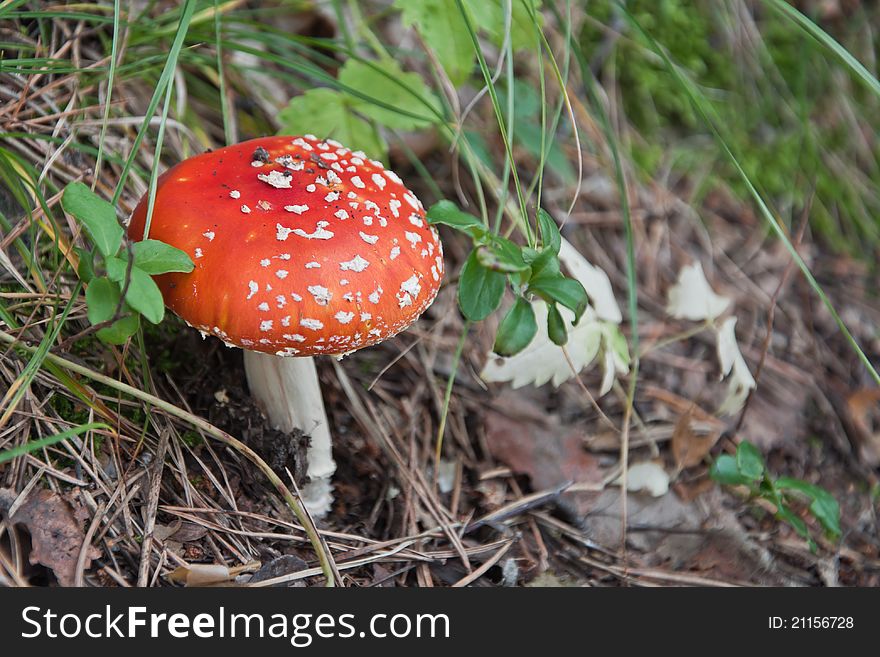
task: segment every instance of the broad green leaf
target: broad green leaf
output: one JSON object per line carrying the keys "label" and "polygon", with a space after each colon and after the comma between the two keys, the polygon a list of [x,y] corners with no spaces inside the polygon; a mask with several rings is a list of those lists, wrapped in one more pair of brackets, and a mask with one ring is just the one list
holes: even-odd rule
{"label": "broad green leaf", "polygon": [[426,127],[438,121],[435,111],[439,111],[439,104],[418,73],[410,72],[405,73],[394,60],[367,63],[350,58],[339,72],[338,80],[344,86],[391,107],[386,107],[353,95],[350,99],[351,105],[360,113],[387,127],[403,130],[413,130]]}
{"label": "broad green leaf", "polygon": [[136,266],[151,275],[156,275],[171,272],[189,272],[193,270],[194,264],[188,255],[181,250],[157,240],[148,239],[133,244],[133,249]]}
{"label": "broad green leaf", "polygon": [[568,340],[568,336],[565,322],[556,304],[552,302],[547,303],[548,310],[547,321],[548,336],[553,343],[559,346],[565,345]]}
{"label": "broad green leaf", "polygon": [[499,325],[493,350],[496,354],[503,356],[511,356],[525,349],[532,340],[537,332],[537,324],[534,312],[530,303],[522,297],[517,297],[515,302]]}
{"label": "broad green leaf", "polygon": [[727,454],[722,454],[715,460],[710,469],[710,477],[721,484],[734,486],[739,485],[752,486],[754,482],[740,473],[735,457]]}
{"label": "broad green leaf", "polygon": [[782,504],[777,509],[776,517],[789,523],[801,537],[809,539],[809,533],[808,528],[804,520],[793,512],[788,506]]}
{"label": "broad green leaf", "polygon": [[304,134],[314,134],[321,138],[334,138],[348,148],[362,151],[372,158],[384,158],[387,147],[375,128],[369,123],[354,113],[350,96],[331,89],[323,88],[315,88],[290,100],[287,106],[278,115],[280,126],[279,134],[299,135]]}
{"label": "broad green leaf", "polygon": [[743,441],[737,448],[736,455],[736,463],[740,474],[754,481],[762,479],[764,474],[764,465],[763,458],[759,450],[751,443],[747,441]]}
{"label": "broad green leaf", "polygon": [[524,261],[520,247],[508,239],[498,236],[492,236],[487,244],[478,247],[477,252],[480,263],[487,268],[504,273],[522,272],[530,269],[529,265]]}
{"label": "broad green leaf", "polygon": [[573,323],[577,323],[588,305],[588,297],[582,285],[579,281],[559,275],[550,277],[544,276],[537,279],[533,277],[529,283],[529,290],[547,301],[555,301],[572,311],[575,315]]}
{"label": "broad green leaf", "polygon": [[823,488],[795,478],[782,477],[776,480],[775,484],[778,489],[795,491],[804,495],[811,500],[810,511],[822,525],[828,533],[836,537],[841,535],[840,522],[840,508],[838,502],[832,494]]}
{"label": "broad green leaf", "polygon": [[[538,10],[541,0],[511,0],[510,42],[512,49],[516,51],[535,46],[538,36],[536,30],[540,30],[542,23],[542,16]],[[472,20],[479,28],[487,33],[495,44],[500,46],[505,41],[505,26],[507,7],[507,0],[464,0],[465,5],[470,13]],[[525,3],[527,1],[532,9],[531,14]],[[533,13],[537,21],[537,25],[532,17]]]}
{"label": "broad green leaf", "polygon": [[444,199],[434,204],[427,210],[426,217],[429,223],[447,225],[476,239],[482,239],[488,234],[488,230],[480,219],[473,215],[462,211],[454,202]]}
{"label": "broad green leaf", "polygon": [[160,323],[164,317],[164,300],[158,287],[149,274],[137,266],[133,266],[125,300],[132,308],[140,313],[149,321],[154,324]]}
{"label": "broad green leaf", "polygon": [[473,321],[482,321],[499,306],[506,284],[506,279],[504,275],[485,268],[479,263],[476,250],[472,250],[462,268],[459,282],[458,295],[459,304],[464,316]]}
{"label": "broad green leaf", "polygon": [[549,250],[558,256],[561,246],[561,235],[558,227],[554,219],[544,210],[539,208],[537,212],[537,216],[540,233],[544,250]]}
{"label": "broad green leaf", "polygon": [[95,275],[93,259],[93,255],[91,251],[75,246],[74,251],[77,255],[79,260],[77,268],[77,273],[80,279],[83,283],[87,284],[93,279]]}
{"label": "broad green leaf", "polygon": [[447,75],[454,85],[458,85],[467,80],[473,69],[475,57],[474,47],[464,19],[456,3],[452,0],[396,0],[395,4],[402,12],[403,24],[410,26],[415,26],[426,42],[436,54]]}
{"label": "broad green leaf", "polygon": [[96,335],[102,341],[109,344],[124,344],[128,338],[138,330],[140,323],[140,315],[134,312],[129,308],[128,304],[124,304],[123,311],[127,314],[108,327],[99,330]]}
{"label": "broad green leaf", "polygon": [[105,277],[101,277],[92,280],[86,291],[87,315],[91,324],[95,325],[111,319],[119,303],[120,297],[120,291],[118,285]]}
{"label": "broad green leaf", "polygon": [[63,193],[61,202],[64,210],[83,224],[100,252],[106,257],[113,255],[118,251],[122,240],[123,230],[117,219],[113,206],[93,192],[81,181],[68,184]]}
{"label": "broad green leaf", "polygon": [[112,257],[108,257],[105,262],[108,277],[113,281],[121,284],[126,275],[127,267],[127,260],[114,256]]}

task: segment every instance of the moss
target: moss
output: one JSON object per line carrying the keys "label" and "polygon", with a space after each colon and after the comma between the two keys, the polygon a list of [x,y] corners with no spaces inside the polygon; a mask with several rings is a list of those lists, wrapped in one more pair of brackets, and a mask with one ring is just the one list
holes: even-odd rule
{"label": "moss", "polygon": [[[627,10],[689,76],[709,101],[727,142],[753,184],[774,206],[784,209],[803,207],[813,197],[813,227],[834,248],[858,253],[876,243],[880,211],[873,190],[880,186],[879,147],[868,128],[880,118],[877,100],[852,81],[839,63],[827,59],[825,51],[789,20],[771,12],[754,14],[761,38],[756,45],[734,47],[729,40],[731,17],[718,2],[674,0],[629,0]],[[707,134],[685,91],[609,0],[598,0],[589,4],[592,21],[587,21],[578,38],[592,66],[616,77],[627,119],[639,134],[632,141],[631,159],[649,177],[671,164],[685,174],[687,165],[704,167],[715,158],[712,171],[714,182],[728,187],[740,198],[750,203],[749,188],[710,140],[682,140],[695,133]],[[625,34],[608,51],[609,38],[597,21]],[[858,26],[852,26],[837,37],[858,43]],[[862,186],[854,180],[856,175],[869,176],[869,186]],[[681,148],[695,149],[694,157],[682,157]],[[856,128],[846,117],[855,112]],[[861,155],[866,145],[872,156]]]}

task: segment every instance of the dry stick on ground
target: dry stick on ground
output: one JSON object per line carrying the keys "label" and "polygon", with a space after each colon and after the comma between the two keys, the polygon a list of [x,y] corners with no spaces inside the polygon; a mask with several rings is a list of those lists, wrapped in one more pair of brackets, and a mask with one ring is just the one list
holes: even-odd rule
{"label": "dry stick on ground", "polygon": [[[154,396],[107,376],[98,373],[54,354],[48,353],[46,359],[66,369],[111,387],[116,390],[151,404],[166,413],[191,424],[243,455],[256,466],[270,481],[291,509],[297,519],[301,524],[313,547],[323,573],[327,579],[327,587],[342,582],[329,549],[319,534],[311,518],[306,512],[299,501],[290,491],[280,478],[263,459],[245,444],[202,418],[185,411]],[[36,348],[22,344],[12,335],[0,329],[0,341],[13,345],[32,354],[36,352]]]}

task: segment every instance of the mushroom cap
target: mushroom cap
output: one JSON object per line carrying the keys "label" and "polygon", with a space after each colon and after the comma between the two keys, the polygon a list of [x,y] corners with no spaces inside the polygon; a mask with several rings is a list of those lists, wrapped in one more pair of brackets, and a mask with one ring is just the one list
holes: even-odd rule
{"label": "mushroom cap", "polygon": [[[160,176],[148,238],[160,240],[187,252],[196,266],[191,273],[168,273],[155,278],[167,306],[191,325],[236,347],[285,356],[305,356],[347,353],[383,341],[408,327],[435,299],[443,272],[442,248],[436,229],[427,223],[423,206],[392,171],[360,152],[352,152],[337,142],[308,135],[264,137],[208,152],[181,162]],[[148,201],[146,195],[134,210],[128,229],[133,240],[143,240]]]}

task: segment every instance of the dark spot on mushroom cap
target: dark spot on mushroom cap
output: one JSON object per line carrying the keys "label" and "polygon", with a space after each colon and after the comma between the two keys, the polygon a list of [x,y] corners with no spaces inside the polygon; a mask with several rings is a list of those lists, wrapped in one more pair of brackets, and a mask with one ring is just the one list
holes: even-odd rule
{"label": "dark spot on mushroom cap", "polygon": [[255,161],[260,161],[267,164],[270,160],[270,156],[267,150],[261,146],[256,149],[253,154],[252,159]]}

